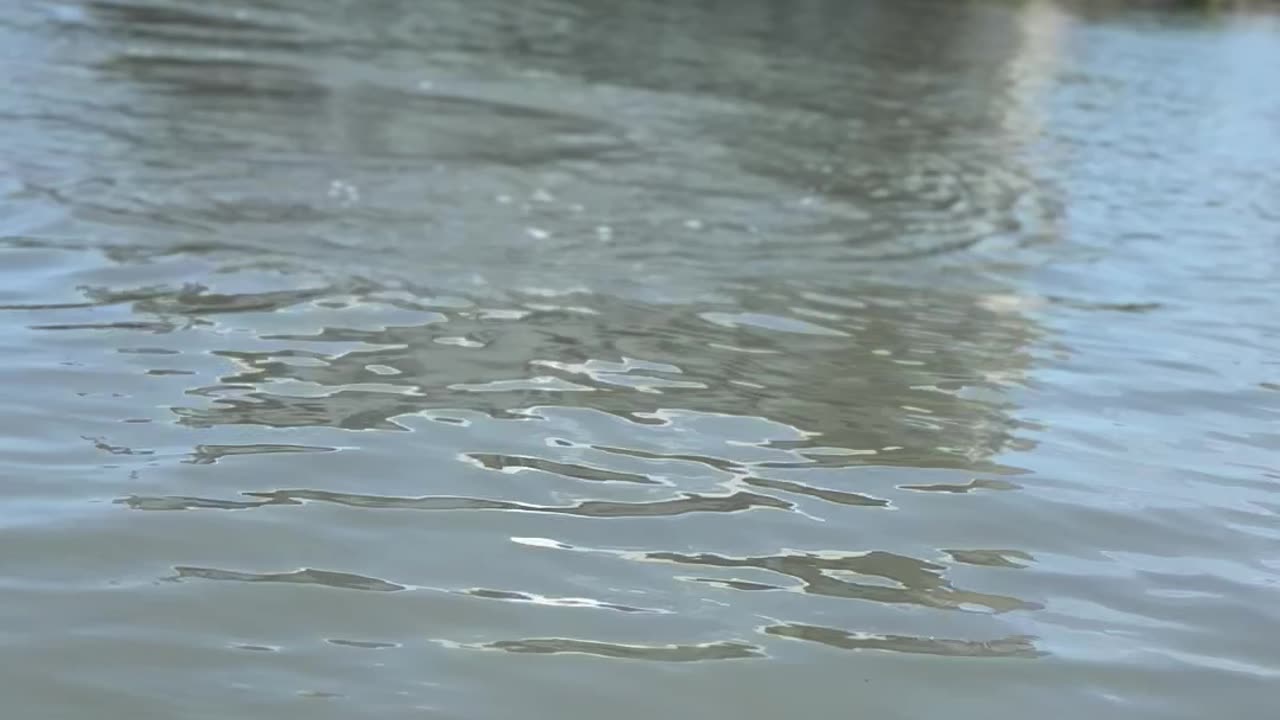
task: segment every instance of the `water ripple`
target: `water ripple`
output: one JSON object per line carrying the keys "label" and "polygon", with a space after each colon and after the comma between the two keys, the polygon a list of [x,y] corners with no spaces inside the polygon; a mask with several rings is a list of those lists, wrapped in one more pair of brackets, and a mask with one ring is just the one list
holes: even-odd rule
{"label": "water ripple", "polygon": [[392,592],[407,589],[403,586],[378,579],[349,573],[310,569],[306,569],[285,573],[250,573],[209,568],[180,566],[175,568],[176,573],[175,580],[196,579],[219,581],[230,581],[254,583],[280,583],[314,585],[321,585],[335,588],[383,592]]}
{"label": "water ripple", "polygon": [[716,496],[685,493],[674,499],[632,503],[595,500],[583,500],[566,506],[549,506],[490,499],[448,496],[394,497],[298,489],[243,493],[249,496],[264,498],[263,504],[295,504],[299,501],[317,501],[362,508],[441,511],[450,510],[499,510],[559,514],[598,518],[675,516],[691,513],[734,513],[760,508],[789,510],[795,507],[790,503],[773,497],[742,491]]}
{"label": "water ripple", "polygon": [[1266,717],[1273,713],[1277,574],[1275,243],[1276,24],[1264,13],[1107,7],[1097,3],[734,2],[603,3],[587,0],[190,3],[180,0],[13,1],[0,14],[0,410],[4,415],[0,645],[24,660],[0,668],[17,716],[96,710],[111,717],[291,716],[328,709],[347,716],[604,717],[821,715],[926,716]]}
{"label": "water ripple", "polygon": [[513,473],[529,470],[537,470],[566,477],[595,482],[633,483],[637,484],[656,485],[665,484],[660,481],[643,475],[621,472],[578,464],[565,463],[534,457],[483,453],[468,453],[463,456],[481,467],[506,473]]}
{"label": "water ripple", "polygon": [[192,464],[214,464],[225,458],[239,456],[288,453],[314,453],[335,452],[338,448],[301,445],[257,443],[241,445],[223,445],[207,444],[197,445],[187,461]]}
{"label": "water ripple", "polygon": [[690,662],[757,658],[766,656],[759,647],[739,642],[721,642],[691,645],[640,645],[557,638],[533,638],[521,640],[506,640],[468,647],[522,654],[581,654],[613,659],[671,662]]}
{"label": "water ripple", "polygon": [[[995,613],[1041,609],[1041,605],[1013,597],[956,589],[943,578],[942,566],[883,551],[853,554],[814,553],[747,557],[727,557],[709,553],[689,554],[666,552],[644,553],[644,559],[686,565],[725,568],[753,568],[791,577],[801,582],[800,590],[810,594],[894,604],[909,604],[942,609],[962,610],[980,607]],[[846,580],[845,575],[880,578],[896,583],[897,587]]]}
{"label": "water ripple", "polygon": [[766,626],[763,630],[764,634],[807,641],[847,650],[877,650],[904,653],[976,658],[1036,658],[1046,655],[1034,645],[1036,638],[1025,636],[1013,636],[993,640],[979,641],[852,632],[825,627],[792,623]]}
{"label": "water ripple", "polygon": [[753,477],[743,478],[744,483],[751,486],[766,488],[814,497],[834,503],[845,505],[864,507],[889,507],[889,501],[882,499],[860,494],[808,486],[801,483]]}
{"label": "water ripple", "polygon": [[658,610],[606,602],[588,598],[547,597],[518,591],[498,590],[479,588],[475,588],[459,592],[469,596],[487,599],[521,603],[528,603],[551,607],[584,608],[606,609],[626,613],[652,613],[663,612]]}

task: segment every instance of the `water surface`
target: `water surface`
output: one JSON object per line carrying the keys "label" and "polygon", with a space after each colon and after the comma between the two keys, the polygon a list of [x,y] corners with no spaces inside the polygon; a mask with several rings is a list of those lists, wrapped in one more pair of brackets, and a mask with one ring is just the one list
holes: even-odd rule
{"label": "water surface", "polygon": [[741,718],[782,716],[1128,718],[1268,717],[1280,677],[1280,463],[1280,94],[1280,20],[1273,16],[1071,2],[461,2],[16,2],[0,18],[0,412],[0,688],[15,718]]}

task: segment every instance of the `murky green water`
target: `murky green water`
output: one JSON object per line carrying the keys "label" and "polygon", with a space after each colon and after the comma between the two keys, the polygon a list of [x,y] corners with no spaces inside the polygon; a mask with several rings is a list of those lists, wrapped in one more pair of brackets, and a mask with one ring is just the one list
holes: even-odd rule
{"label": "murky green water", "polygon": [[1265,718],[1273,714],[1280,677],[1280,96],[1280,18],[1046,2],[488,1],[10,2],[0,17],[0,690],[11,718],[773,718]]}

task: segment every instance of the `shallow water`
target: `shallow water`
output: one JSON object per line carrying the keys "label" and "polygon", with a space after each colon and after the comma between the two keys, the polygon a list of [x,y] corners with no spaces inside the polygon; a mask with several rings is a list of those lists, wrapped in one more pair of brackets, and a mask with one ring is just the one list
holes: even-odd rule
{"label": "shallow water", "polygon": [[1280,680],[1280,170],[1280,18],[1073,2],[461,2],[15,2],[0,20],[0,412],[0,691],[13,718],[757,718],[789,713],[900,718],[1269,717]]}

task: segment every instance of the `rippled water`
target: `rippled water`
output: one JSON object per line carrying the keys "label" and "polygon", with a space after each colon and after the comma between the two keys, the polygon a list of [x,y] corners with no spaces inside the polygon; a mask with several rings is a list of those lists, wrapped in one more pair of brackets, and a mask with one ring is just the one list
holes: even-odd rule
{"label": "rippled water", "polygon": [[13,718],[756,718],[791,714],[909,718],[1268,718],[1280,683],[1280,246],[1280,18],[1082,2],[472,2],[46,2],[13,0],[0,21],[0,410],[0,691]]}

